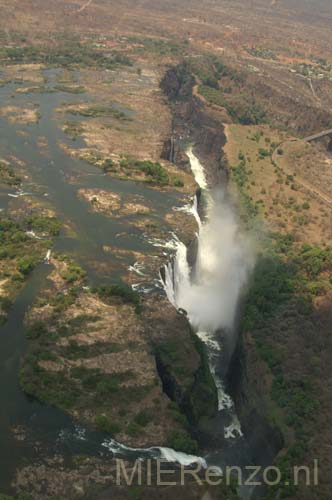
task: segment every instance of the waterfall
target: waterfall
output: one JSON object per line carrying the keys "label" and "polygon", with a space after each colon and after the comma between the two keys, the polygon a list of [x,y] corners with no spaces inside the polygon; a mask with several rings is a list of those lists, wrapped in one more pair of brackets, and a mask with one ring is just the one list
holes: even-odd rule
{"label": "waterfall", "polygon": [[101,444],[115,455],[113,456],[122,456],[127,458],[131,455],[134,459],[139,454],[140,458],[150,458],[159,459],[171,463],[178,463],[186,467],[197,464],[204,468],[207,468],[207,461],[202,457],[187,454],[183,452],[179,452],[166,447],[154,447],[142,449],[143,448],[132,448],[119,443],[112,439],[107,439]]}
{"label": "waterfall", "polygon": [[44,262],[47,264],[50,264],[51,252],[51,250],[47,250],[47,252],[44,258]]}
{"label": "waterfall", "polygon": [[[173,261],[168,264],[165,269],[164,289],[170,302],[177,308],[181,308],[187,312],[189,321],[206,347],[211,373],[214,378],[218,394],[218,409],[231,411],[233,403],[230,397],[225,393],[223,381],[218,374],[218,365],[220,361],[222,347],[219,333],[221,329],[228,335],[232,335],[236,312],[241,291],[246,282],[249,273],[254,263],[253,254],[248,238],[240,231],[235,214],[222,190],[212,193],[205,191],[208,199],[206,223],[202,224],[197,209],[197,197],[194,198],[192,207],[190,211],[195,217],[199,226],[197,259],[194,270],[190,268],[187,257],[187,248],[181,241],[177,240],[176,252]],[[203,166],[195,155],[191,146],[187,152],[196,181],[203,190],[207,190],[207,182]],[[238,421],[235,415],[231,425],[225,429],[225,436],[232,437],[241,433]]]}
{"label": "waterfall", "polygon": [[195,179],[197,183],[200,187],[202,189],[207,189],[208,186],[206,177],[204,169],[198,158],[197,158],[193,152],[193,148],[194,147],[190,146],[187,151],[186,153],[190,161],[191,169],[193,173]]}
{"label": "waterfall", "polygon": [[169,160],[172,164],[174,161],[174,138],[175,137],[171,136],[170,143],[170,155]]}
{"label": "waterfall", "polygon": [[198,202],[197,195],[195,195],[191,209],[191,212],[195,219],[198,225],[200,231],[202,225],[201,219],[198,212]]}

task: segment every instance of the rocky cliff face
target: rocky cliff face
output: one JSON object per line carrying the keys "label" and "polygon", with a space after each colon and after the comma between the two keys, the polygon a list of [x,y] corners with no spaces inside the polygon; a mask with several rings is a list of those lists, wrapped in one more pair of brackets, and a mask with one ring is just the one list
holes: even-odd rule
{"label": "rocky cliff face", "polygon": [[270,398],[271,384],[271,377],[268,369],[266,365],[262,360],[258,352],[254,341],[249,334],[243,334],[239,339],[237,347],[234,353],[228,369],[227,380],[228,390],[231,395],[236,407],[238,417],[241,423],[242,429],[248,441],[252,456],[253,462],[258,465],[266,465],[271,464],[277,454],[283,446],[283,437],[281,431],[273,423],[271,415],[272,411]]}
{"label": "rocky cliff face", "polygon": [[[271,401],[269,396],[271,387],[271,382],[268,369],[258,353],[254,342],[249,335],[239,335],[237,345],[231,358],[227,361],[228,367],[222,370],[225,374],[229,392],[233,398],[241,425],[251,451],[253,463],[258,464],[270,464],[283,446],[283,437],[281,432],[273,423],[271,416]],[[160,85],[170,100],[173,109],[174,153],[177,162],[183,156],[183,138],[195,144],[195,152],[204,164],[209,184],[213,188],[226,186],[228,179],[227,163],[223,151],[226,141],[223,122],[225,117],[221,111],[212,106],[207,106],[195,91],[195,81],[185,63],[167,71]],[[189,257],[194,263],[196,247],[194,242],[189,248]]]}
{"label": "rocky cliff face", "polygon": [[[173,114],[174,148],[174,161],[180,165],[185,165],[185,161],[183,157],[183,141],[186,140],[195,144],[198,156],[204,163],[209,184],[213,187],[216,186],[222,186],[227,181],[227,172],[224,159],[223,150],[226,140],[222,118],[223,114],[219,111],[212,108],[207,108],[195,91],[195,80],[191,75],[185,63],[167,71],[161,83],[161,87],[165,94],[169,99],[171,103]],[[170,152],[170,143],[167,151]]]}

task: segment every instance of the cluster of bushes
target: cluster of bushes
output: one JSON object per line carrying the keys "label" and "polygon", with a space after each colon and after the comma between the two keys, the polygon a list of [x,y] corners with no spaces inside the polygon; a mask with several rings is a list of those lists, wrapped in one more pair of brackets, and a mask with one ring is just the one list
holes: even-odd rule
{"label": "cluster of bushes", "polygon": [[270,49],[264,48],[253,47],[249,49],[248,48],[248,53],[256,57],[269,60],[275,60],[278,58],[277,57],[274,51]]}
{"label": "cluster of bushes", "polygon": [[286,423],[290,426],[294,428],[298,437],[301,437],[301,432],[306,423],[307,420],[314,418],[314,414],[319,409],[319,404],[315,397],[315,392],[310,382],[304,379],[286,380],[282,374],[280,374],[275,376],[272,387],[272,397],[280,407],[284,409],[286,413]]}
{"label": "cluster of bushes", "polygon": [[108,353],[119,352],[122,348],[120,345],[112,343],[96,342],[92,345],[79,344],[75,341],[69,339],[68,345],[61,348],[60,355],[68,359],[73,359],[71,360],[89,358],[98,356],[104,354]]}
{"label": "cluster of bushes", "polygon": [[272,153],[271,151],[264,148],[259,148],[258,152],[259,158],[260,159],[264,159],[268,157],[271,157]]}
{"label": "cluster of bushes", "polygon": [[150,178],[149,182],[160,185],[168,185],[170,181],[169,176],[167,170],[158,163],[154,163],[149,161],[136,161],[135,166],[147,176]]}
{"label": "cluster of bushes", "polygon": [[[162,372],[169,388],[166,392],[173,402],[171,409],[175,420],[187,426],[188,422],[192,425],[197,425],[202,418],[207,417],[213,417],[217,409],[217,394],[214,381],[211,375],[208,362],[203,344],[196,335],[192,334],[192,344],[185,345],[182,338],[176,337],[161,340],[155,344],[155,350],[157,362],[160,372]],[[192,356],[191,351],[196,351],[200,357]]]}
{"label": "cluster of bushes", "polygon": [[86,276],[86,271],[81,268],[80,266],[70,263],[67,268],[62,274],[61,276],[68,284],[72,284],[78,281],[83,281]]}
{"label": "cluster of bushes", "polygon": [[129,370],[125,372],[119,373],[106,374],[98,369],[89,369],[79,365],[78,367],[72,368],[70,373],[71,377],[80,381],[80,383],[86,391],[93,391],[93,396],[95,399],[95,403],[102,404],[115,393],[119,393],[120,389],[121,383],[128,380],[133,377],[133,373]]}
{"label": "cluster of bushes", "polygon": [[79,115],[85,117],[111,117],[117,119],[124,120],[128,120],[129,118],[126,113],[113,107],[112,105],[108,106],[99,105],[95,105],[88,108],[76,109],[69,109],[68,112],[73,115]]}
{"label": "cluster of bushes", "polygon": [[142,39],[135,37],[130,37],[128,40],[130,43],[139,45],[135,49],[136,52],[147,51],[160,55],[165,56],[177,56],[182,55],[188,45],[187,41],[183,43],[176,42],[169,40],[164,40],[153,38],[148,38]]}
{"label": "cluster of bushes", "polygon": [[[40,254],[41,248],[45,248],[50,243],[45,241],[35,240],[29,237],[23,228],[26,227],[30,227],[30,219],[26,219],[23,223],[23,227],[10,219],[5,217],[0,218],[0,258],[5,259],[16,260],[17,268],[20,274],[17,278],[27,275],[34,267],[40,258]],[[45,223],[46,225],[48,219],[45,217]],[[53,227],[51,220],[50,222],[51,227]]]}
{"label": "cluster of bushes", "polygon": [[119,423],[115,421],[110,421],[110,419],[105,415],[98,415],[95,419],[95,423],[98,428],[99,429],[104,432],[109,434],[114,435],[120,432],[121,432],[121,427]]}
{"label": "cluster of bushes", "polygon": [[147,178],[147,182],[153,185],[165,186],[170,184],[171,181],[168,173],[166,169],[158,163],[156,163],[146,160],[138,160],[127,158],[123,158],[120,163],[120,166],[124,168],[130,167],[144,173],[148,179]]}
{"label": "cluster of bushes", "polygon": [[[21,225],[14,221],[6,217],[0,217],[0,260],[8,260],[1,275],[7,278],[7,291],[10,298],[4,297],[0,299],[0,323],[6,322],[7,315],[11,304],[11,300],[21,285],[25,278],[34,268],[44,255],[45,249],[50,247],[51,242],[47,240],[43,240],[32,238],[26,234],[26,229],[31,228],[30,219],[25,219]],[[50,221],[50,227],[53,228],[53,221]],[[46,224],[47,218],[42,221]]]}
{"label": "cluster of bushes", "polygon": [[130,167],[136,170],[136,171],[143,172],[147,178],[146,183],[157,186],[166,186],[171,185],[177,187],[183,187],[184,185],[183,181],[178,176],[174,175],[170,176],[168,173],[167,169],[162,166],[159,162],[154,162],[147,160],[138,160],[127,158],[123,158],[120,163],[120,167],[125,168]]}
{"label": "cluster of bushes", "polygon": [[81,94],[86,92],[86,88],[84,86],[80,85],[71,85],[59,84],[54,87],[55,90],[62,92],[73,94]]}
{"label": "cluster of bushes", "polygon": [[183,430],[174,430],[170,433],[169,440],[169,447],[170,447],[177,451],[181,451],[185,453],[191,454],[195,454],[198,450],[198,446],[197,442],[193,439],[187,431]]}
{"label": "cluster of bushes", "polygon": [[80,291],[79,289],[75,287],[71,287],[71,288],[64,292],[60,292],[55,295],[51,300],[51,304],[54,308],[54,311],[59,314],[60,314],[70,307],[76,300],[78,296]]}
{"label": "cluster of bushes", "polygon": [[228,97],[221,89],[205,85],[200,85],[199,90],[200,94],[209,102],[218,106],[225,108],[233,121],[245,125],[258,125],[266,122],[266,113],[259,103],[257,103],[253,97],[245,96],[240,96]]}
{"label": "cluster of bushes", "polygon": [[39,215],[35,215],[25,219],[24,224],[28,230],[32,230],[51,236],[57,236],[60,231],[61,225],[59,221],[56,217],[48,217]]}
{"label": "cluster of bushes", "polygon": [[25,276],[29,274],[32,271],[36,264],[36,256],[26,256],[19,259],[18,260],[17,265],[19,272],[23,274]]}
{"label": "cluster of bushes", "polygon": [[106,173],[114,171],[116,171],[116,166],[115,168],[114,162],[111,158],[107,158],[103,160],[102,167],[103,171]]}
{"label": "cluster of bushes", "polygon": [[322,248],[316,245],[303,244],[301,248],[299,253],[297,257],[297,261],[300,267],[305,270],[309,278],[313,279],[317,277],[320,273],[327,271],[332,272],[332,249],[328,247]]}
{"label": "cluster of bushes", "polygon": [[65,410],[69,410],[74,407],[93,407],[101,411],[108,411],[112,406],[116,394],[117,402],[122,401],[124,405],[133,400],[139,400],[142,396],[142,387],[132,387],[122,386],[122,384],[132,378],[133,374],[130,370],[119,373],[107,374],[98,369],[89,369],[82,366],[73,367],[69,372],[65,370],[54,372],[50,372],[41,367],[39,363],[43,360],[61,361],[60,352],[54,349],[55,342],[58,337],[58,333],[48,329],[45,325],[36,323],[28,330],[28,337],[33,343],[29,353],[26,357],[20,372],[20,382],[23,389],[27,394]]}
{"label": "cluster of bushes", "polygon": [[151,186],[158,186],[163,187],[168,186],[183,187],[184,183],[182,179],[175,175],[169,175],[168,170],[158,162],[154,162],[147,160],[138,160],[131,158],[123,157],[118,166],[114,162],[111,158],[104,158],[99,152],[91,152],[83,157],[81,158],[92,164],[101,167],[105,173],[110,172],[122,173],[118,168],[123,169],[125,174],[128,176],[139,173],[144,173],[144,181]]}
{"label": "cluster of bushes", "polygon": [[222,60],[213,54],[210,54],[206,56],[201,58],[189,58],[187,63],[189,69],[198,79],[203,86],[205,86],[216,89],[219,89],[219,82],[222,77],[228,76],[231,78],[237,78],[240,76],[238,74],[226,66]]}
{"label": "cluster of bushes", "polygon": [[41,46],[9,47],[2,47],[0,50],[0,60],[6,64],[11,63],[16,64],[21,63],[40,63],[52,66],[73,67],[73,66],[88,67],[98,67],[108,69],[113,69],[119,65],[133,66],[132,62],[126,55],[116,51],[105,53],[99,50],[92,48],[87,45],[83,45],[78,42],[72,42],[70,43],[60,44],[57,48]]}
{"label": "cluster of bushes", "polygon": [[47,402],[64,410],[68,410],[72,408],[78,400],[80,392],[78,383],[73,379],[67,377],[65,373],[61,371],[57,372],[49,372],[39,366],[40,356],[36,353],[31,352],[26,358],[23,366],[20,372],[20,384],[26,394],[35,397],[41,401]]}
{"label": "cluster of bushes", "polygon": [[215,56],[210,55],[203,58],[196,58],[189,61],[189,67],[192,73],[198,78],[200,83],[199,92],[207,101],[218,106],[225,108],[233,120],[244,125],[255,125],[266,122],[266,112],[255,98],[254,94],[247,94],[242,88],[245,81],[245,75],[227,66],[222,60]]}
{"label": "cluster of bushes", "polygon": [[105,301],[116,298],[121,299],[122,302],[126,303],[133,304],[136,314],[140,314],[142,310],[140,295],[127,285],[123,284],[116,284],[112,285],[101,285],[94,289],[94,293],[97,293],[100,298]]}
{"label": "cluster of bushes", "polygon": [[240,189],[244,187],[247,183],[249,179],[249,175],[248,171],[246,167],[246,162],[245,158],[241,158],[240,162],[236,166],[232,167],[232,178],[237,185]]}
{"label": "cluster of bushes", "polygon": [[64,125],[64,133],[68,135],[71,139],[76,139],[77,137],[83,133],[84,129],[81,123],[73,121],[66,121]]}
{"label": "cluster of bushes", "polygon": [[20,177],[16,174],[13,168],[9,165],[0,162],[0,183],[11,186],[16,186],[20,185],[22,181]]}
{"label": "cluster of bushes", "polygon": [[[308,245],[296,246],[292,235],[273,234],[269,249],[259,258],[250,286],[245,309],[244,329],[251,332],[255,338],[258,351],[267,364],[273,377],[270,397],[282,411],[282,415],[274,422],[282,428],[287,425],[294,433],[294,442],[276,465],[280,467],[284,478],[288,477],[292,466],[301,462],[307,449],[308,435],[315,424],[315,419],[319,406],[316,384],[312,372],[308,372],[305,365],[294,367],[294,371],[287,364],[289,348],[297,338],[315,339],[321,325],[317,323],[317,314],[313,305],[311,287],[332,270],[332,249]],[[279,488],[285,496],[294,493],[293,487],[285,485]],[[310,346],[306,343],[305,355]],[[314,344],[311,349],[313,354],[315,350]]]}
{"label": "cluster of bushes", "polygon": [[237,186],[239,190],[241,202],[241,206],[240,208],[242,219],[248,224],[258,215],[259,211],[259,203],[254,203],[252,198],[246,191],[246,186],[249,180],[249,177],[252,171],[247,169],[247,165],[245,156],[241,151],[239,154],[239,163],[235,166],[231,167],[231,177]]}

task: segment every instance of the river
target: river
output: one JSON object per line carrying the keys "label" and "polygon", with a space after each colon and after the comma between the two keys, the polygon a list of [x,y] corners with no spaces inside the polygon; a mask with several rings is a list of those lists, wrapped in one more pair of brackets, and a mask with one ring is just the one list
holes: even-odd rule
{"label": "river", "polygon": [[[244,465],[250,462],[250,453],[241,432],[231,400],[224,390],[224,385],[219,371],[221,343],[217,328],[207,327],[193,314],[198,305],[189,306],[188,299],[195,286],[199,293],[212,291],[202,285],[198,263],[195,279],[187,263],[185,246],[180,241],[173,241],[168,247],[177,249],[174,267],[168,269],[168,281],[165,288],[170,299],[176,307],[182,307],[189,311],[189,317],[206,346],[219,397],[220,425],[224,426],[227,443],[224,449],[204,457],[192,457],[163,448],[140,450],[125,447],[99,432],[94,432],[79,426],[60,411],[25,396],[19,387],[18,376],[20,360],[26,349],[24,318],[27,311],[45,285],[51,267],[41,263],[32,274],[11,309],[7,323],[0,328],[0,438],[1,442],[0,459],[0,481],[1,491],[9,491],[16,468],[37,459],[43,454],[50,456],[59,453],[66,457],[81,453],[110,458],[115,454],[129,458],[160,457],[170,461],[178,461],[187,465],[196,461],[205,465],[216,465],[220,467],[231,464]],[[41,118],[37,124],[25,125],[11,124],[0,118],[0,150],[2,156],[14,156],[25,161],[31,183],[22,186],[22,190],[51,203],[62,223],[72,226],[75,236],[69,236],[63,231],[55,241],[55,250],[69,254],[87,270],[89,283],[110,280],[108,273],[104,271],[108,266],[113,269],[111,281],[121,276],[125,265],[118,261],[116,255],[103,251],[104,245],[142,252],[150,252],[152,244],[143,232],[128,225],[126,218],[114,219],[89,211],[86,203],[77,197],[78,188],[93,188],[108,189],[125,197],[133,194],[143,196],[146,204],[154,208],[161,217],[178,205],[180,196],[175,193],[156,191],[136,182],[118,180],[105,175],[95,167],[81,160],[70,158],[59,145],[70,141],[58,126],[55,111],[64,102],[74,103],[82,97],[59,92],[33,94],[14,93],[20,84],[12,83],[0,88],[0,100],[4,103],[12,103],[23,108],[32,101],[38,104]],[[188,154],[196,180],[205,192],[206,200],[210,197],[203,167],[190,148]],[[205,251],[204,237],[211,221],[211,213],[207,215],[207,224],[202,223],[199,217],[196,198],[189,210],[198,222],[200,227],[198,261]],[[0,190],[0,208],[6,210],[11,199],[7,194],[15,194],[14,190]],[[50,87],[56,84],[57,70],[46,70],[44,74]],[[19,439],[10,431],[14,428],[23,430],[24,439]],[[237,264],[244,255],[237,255],[235,260],[229,259],[226,266]],[[152,281],[156,291],[161,292],[158,276]],[[41,137],[46,138],[47,147],[41,148],[37,145]],[[76,140],[77,147],[82,146],[81,139]],[[234,231],[227,236],[237,237]],[[238,288],[231,293],[238,294]]]}

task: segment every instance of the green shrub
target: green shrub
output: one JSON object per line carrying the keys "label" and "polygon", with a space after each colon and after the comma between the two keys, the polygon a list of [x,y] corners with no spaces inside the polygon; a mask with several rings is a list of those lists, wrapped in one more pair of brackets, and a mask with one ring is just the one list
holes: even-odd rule
{"label": "green shrub", "polygon": [[36,263],[36,259],[33,257],[28,256],[26,257],[20,258],[18,261],[18,268],[20,272],[24,275],[28,275],[33,269],[34,268]]}
{"label": "green shrub", "polygon": [[129,435],[133,437],[138,437],[142,432],[142,427],[135,422],[131,422],[128,426],[126,432]]}
{"label": "green shrub", "polygon": [[12,167],[6,164],[2,163],[0,163],[0,184],[2,183],[11,186],[17,186],[21,183],[22,179],[17,175]]}
{"label": "green shrub", "polygon": [[135,417],[134,419],[135,423],[141,426],[141,427],[145,427],[151,420],[152,419],[150,414],[146,411],[145,410],[141,410]]}
{"label": "green shrub", "polygon": [[263,158],[269,157],[271,156],[271,152],[264,148],[259,148],[258,153],[259,151],[259,158],[261,159],[265,159]]}
{"label": "green shrub", "polygon": [[98,294],[101,299],[105,300],[116,297],[120,298],[124,302],[133,304],[135,307],[135,312],[140,315],[141,309],[140,297],[138,293],[132,290],[129,286],[120,284],[116,284],[114,285],[101,285],[93,290]]}
{"label": "green shrub", "polygon": [[61,226],[59,222],[56,217],[48,217],[36,215],[25,219],[24,223],[29,230],[33,230],[48,234],[52,236],[56,236],[59,234]]}
{"label": "green shrub", "polygon": [[38,339],[43,336],[47,335],[47,329],[45,323],[41,321],[37,321],[28,328],[26,335],[29,340],[34,340]]}
{"label": "green shrub", "polygon": [[61,275],[64,280],[68,283],[75,283],[76,281],[80,281],[84,279],[86,275],[86,273],[80,266],[72,264],[70,264],[67,269],[67,270],[62,273]]}
{"label": "green shrub", "polygon": [[119,65],[132,66],[132,62],[125,54],[115,51],[110,54],[105,54],[101,51],[79,43],[71,40],[59,43],[57,47],[46,47],[42,45],[36,46],[12,47],[2,47],[0,50],[0,61],[7,64],[30,63],[39,63],[52,66],[73,67],[77,66],[84,67],[97,67],[107,69],[113,69]]}
{"label": "green shrub", "polygon": [[182,187],[184,186],[184,182],[180,179],[176,177],[173,177],[173,185],[176,187]]}
{"label": "green shrub", "polygon": [[122,120],[128,120],[126,113],[117,109],[111,105],[111,106],[96,105],[88,108],[80,108],[76,109],[70,108],[67,112],[73,115],[79,115],[85,117],[109,117]]}
{"label": "green shrub", "polygon": [[146,174],[150,178],[149,182],[153,184],[164,185],[169,185],[169,178],[167,170],[158,163],[154,163],[149,161],[136,161],[134,165],[140,170]]}
{"label": "green shrub", "polygon": [[105,415],[97,415],[95,419],[95,423],[98,428],[102,431],[108,433],[112,435],[119,434],[117,433],[121,432],[121,427],[118,423],[113,421],[111,423],[109,420]]}
{"label": "green shrub", "polygon": [[187,431],[181,430],[173,430],[169,437],[169,447],[170,447],[177,451],[181,451],[185,453],[192,454],[197,453],[198,449],[198,445],[196,441],[192,439],[190,435]]}

